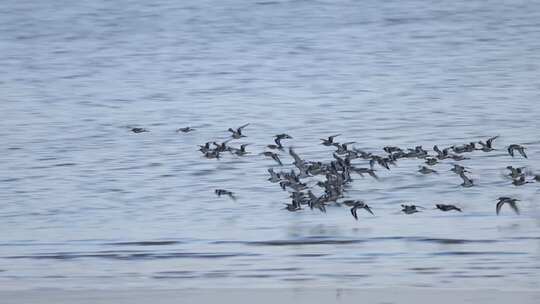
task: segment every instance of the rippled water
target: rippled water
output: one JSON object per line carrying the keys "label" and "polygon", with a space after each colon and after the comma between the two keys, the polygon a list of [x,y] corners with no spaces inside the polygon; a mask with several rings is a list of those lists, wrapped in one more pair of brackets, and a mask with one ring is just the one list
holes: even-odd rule
{"label": "rippled water", "polygon": [[[53,287],[64,288],[306,286],[380,287],[395,285],[407,286],[480,287],[533,289],[540,287],[540,183],[514,187],[504,175],[506,165],[523,166],[540,173],[540,4],[536,1],[456,1],[439,4],[416,1],[244,1],[92,1],[86,4],[69,1],[4,1],[0,7],[0,114],[0,169],[0,289]],[[416,172],[420,160],[404,160],[389,172],[378,170],[381,180],[355,178],[347,197],[368,201],[376,216],[361,215],[356,222],[346,208],[329,208],[326,214],[308,210],[294,213],[281,210],[289,195],[267,180],[266,169],[275,163],[258,155],[276,134],[286,132],[295,138],[285,142],[307,160],[330,160],[332,149],[319,145],[319,138],[342,132],[341,141],[356,141],[356,147],[379,153],[385,144],[404,147],[460,144],[498,135],[493,153],[474,152],[462,163],[470,168],[477,187],[460,188],[461,180],[449,171],[451,161],[436,165],[439,176],[422,176]],[[245,138],[233,144],[250,143],[247,157],[224,156],[221,160],[204,159],[196,146],[210,140],[225,140],[230,134],[225,130],[249,122]],[[496,197],[510,195],[520,198],[521,216],[504,209],[501,216],[495,216]],[[530,159],[510,158],[503,147],[515,142],[525,144]],[[401,215],[399,204],[412,201],[429,209],[413,215]],[[428,208],[439,202],[458,204],[464,213],[442,213]],[[238,201],[215,197],[214,188],[232,189],[238,196]],[[128,126],[148,127],[150,133],[132,134]],[[198,131],[179,135],[174,129],[189,125]],[[287,165],[293,161],[284,153]]]}

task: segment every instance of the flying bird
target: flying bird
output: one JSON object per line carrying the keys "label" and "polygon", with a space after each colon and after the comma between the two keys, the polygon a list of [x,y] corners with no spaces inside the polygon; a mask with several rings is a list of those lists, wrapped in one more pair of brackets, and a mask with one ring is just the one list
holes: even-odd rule
{"label": "flying bird", "polygon": [[517,205],[516,202],[520,200],[508,197],[499,197],[498,200],[499,200],[496,205],[496,214],[499,215],[501,209],[504,204],[508,204],[514,211],[515,213],[519,215],[519,213],[520,213]]}

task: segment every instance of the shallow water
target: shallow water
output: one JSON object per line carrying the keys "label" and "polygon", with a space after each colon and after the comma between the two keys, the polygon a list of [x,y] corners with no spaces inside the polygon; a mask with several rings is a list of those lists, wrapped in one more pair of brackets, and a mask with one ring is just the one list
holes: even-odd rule
{"label": "shallow water", "polygon": [[[461,288],[482,287],[526,289],[540,288],[540,236],[539,183],[515,187],[504,177],[506,165],[523,166],[540,173],[540,2],[458,1],[439,6],[419,1],[154,1],[153,5],[141,1],[43,2],[6,1],[0,7],[0,99],[0,150],[0,289],[55,288],[195,287],[328,286],[354,287],[429,286]],[[380,181],[355,177],[347,197],[366,200],[376,215],[362,214],[356,222],[346,208],[331,207],[326,214],[308,210],[294,213],[281,210],[289,195],[267,180],[266,169],[275,163],[258,155],[276,134],[284,131],[295,138],[284,142],[308,160],[330,160],[332,149],[319,145],[319,138],[342,132],[339,141],[356,141],[356,147],[380,154],[385,144],[405,147],[461,144],[499,134],[493,153],[474,152],[462,163],[470,168],[477,186],[463,189],[459,178],[449,172],[451,160],[435,166],[439,176],[422,176],[416,172],[420,160],[403,160],[389,172],[379,170]],[[225,140],[230,134],[225,130],[249,122],[245,138],[233,144],[250,143],[247,157],[224,156],[220,161],[204,159],[196,146],[210,140]],[[495,215],[496,198],[502,195],[520,197],[521,216],[505,208],[500,216]],[[511,143],[525,143],[529,159],[510,158],[504,148]],[[440,202],[457,204],[465,210],[462,214],[438,212],[429,208]],[[398,211],[405,201],[428,207],[424,212],[406,216]],[[238,196],[238,201],[215,197],[214,188],[232,189]],[[176,134],[175,129],[189,125],[198,129],[194,133]],[[151,133],[132,134],[129,126],[147,127]],[[282,158],[288,164],[292,161],[285,153]]]}

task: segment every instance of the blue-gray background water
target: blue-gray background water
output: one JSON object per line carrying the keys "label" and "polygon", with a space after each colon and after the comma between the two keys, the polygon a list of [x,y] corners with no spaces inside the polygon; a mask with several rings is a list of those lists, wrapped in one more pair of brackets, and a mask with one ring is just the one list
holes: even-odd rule
{"label": "blue-gray background water", "polygon": [[[540,3],[536,1],[264,1],[38,1],[3,0],[0,6],[0,171],[0,289],[63,288],[329,286],[346,287],[427,286],[462,288],[482,287],[532,289],[540,287],[540,182],[516,187],[504,175],[506,165],[525,166],[540,174]],[[341,132],[340,141],[356,141],[355,146],[380,155],[385,144],[405,147],[462,144],[498,135],[493,153],[473,152],[461,163],[469,167],[476,187],[460,188],[461,179],[449,171],[452,160],[434,166],[440,175],[423,176],[416,172],[422,160],[402,160],[390,171],[379,169],[380,181],[356,176],[346,197],[365,200],[374,210],[375,216],[362,213],[356,222],[347,208],[329,207],[326,215],[317,211],[288,212],[282,209],[289,195],[267,180],[267,169],[276,163],[259,155],[275,134],[286,132],[295,138],[283,142],[308,160],[330,160],[333,149],[320,145],[320,138]],[[250,143],[248,156],[240,157],[224,154],[221,160],[204,159],[196,145],[229,137],[228,128],[246,124],[246,137],[231,144]],[[506,205],[499,217],[494,213],[497,196],[519,197],[522,214],[517,217]],[[504,148],[513,142],[527,145],[528,159],[510,157]],[[463,213],[444,213],[431,209],[435,203],[453,203],[463,208]],[[400,214],[400,203],[413,202],[428,208],[414,215]],[[215,197],[216,187],[236,192],[238,201]],[[175,133],[177,128],[190,125],[198,130],[187,134]],[[134,126],[148,128],[151,133],[133,134],[128,129]],[[282,152],[288,170],[292,159]]]}

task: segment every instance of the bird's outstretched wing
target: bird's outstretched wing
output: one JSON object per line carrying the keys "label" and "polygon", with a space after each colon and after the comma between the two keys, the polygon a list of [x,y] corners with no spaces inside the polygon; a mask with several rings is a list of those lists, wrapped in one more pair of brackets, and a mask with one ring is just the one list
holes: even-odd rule
{"label": "bird's outstretched wing", "polygon": [[488,148],[492,148],[492,145],[493,141],[499,137],[499,135],[492,137],[487,140],[487,146]]}
{"label": "bird's outstretched wing", "polygon": [[496,205],[496,214],[499,215],[501,209],[504,203],[504,201],[500,200]]}
{"label": "bird's outstretched wing", "polygon": [[353,207],[352,209],[351,207],[351,212],[352,216],[356,219],[354,220],[358,220],[357,212],[355,211],[357,211],[357,207]]}
{"label": "bird's outstretched wing", "polygon": [[374,215],[374,214],[371,209],[368,205],[365,205],[364,208],[366,210],[371,214]]}
{"label": "bird's outstretched wing", "polygon": [[514,157],[513,148],[514,147],[510,146],[508,148],[508,152],[510,156]]}
{"label": "bird's outstretched wing", "polygon": [[245,124],[239,127],[238,130],[241,130],[249,125],[249,123],[248,123],[246,124]]}
{"label": "bird's outstretched wing", "polygon": [[517,205],[516,202],[509,202],[510,207],[514,210],[515,213],[519,215],[520,213]]}

